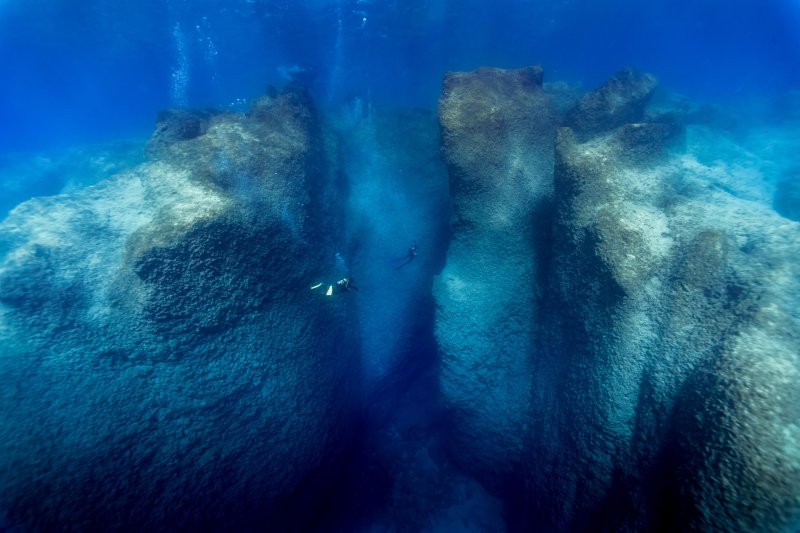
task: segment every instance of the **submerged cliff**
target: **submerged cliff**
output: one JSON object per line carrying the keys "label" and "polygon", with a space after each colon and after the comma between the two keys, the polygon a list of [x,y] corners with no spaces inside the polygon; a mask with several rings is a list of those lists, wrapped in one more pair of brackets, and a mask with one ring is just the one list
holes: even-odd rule
{"label": "submerged cliff", "polygon": [[536,303],[540,296],[541,250],[548,237],[549,202],[552,195],[553,132],[556,112],[550,97],[542,88],[542,71],[539,67],[514,71],[484,68],[471,73],[453,73],[446,75],[440,109],[444,158],[449,170],[453,203],[453,237],[448,250],[447,264],[433,287],[437,305],[436,334],[441,350],[441,390],[458,429],[453,435],[455,456],[458,462],[482,473],[483,481],[498,485],[506,484],[524,457],[524,436],[530,417],[531,358],[519,356],[531,352],[535,343]]}
{"label": "submerged cliff", "polygon": [[275,524],[289,497],[332,459],[349,435],[351,398],[358,373],[357,350],[344,300],[331,301],[308,290],[310,282],[332,274],[334,253],[330,238],[340,228],[335,189],[323,163],[321,134],[314,107],[303,89],[292,87],[257,100],[247,115],[203,113],[204,128],[185,127],[188,113],[163,114],[149,150],[152,160],[75,194],[31,200],[17,207],[0,226],[0,376],[6,409],[0,432],[0,506],[5,524],[30,529],[118,529],[134,524],[144,529],[243,527],[269,518]]}
{"label": "submerged cliff", "polygon": [[442,352],[441,386],[445,404],[453,410],[452,451],[464,468],[520,506],[519,527],[548,530],[636,530],[666,528],[670,530],[785,531],[800,522],[800,381],[800,320],[795,303],[800,295],[796,258],[800,252],[800,227],[732,186],[723,169],[700,163],[692,153],[703,148],[687,144],[684,126],[671,115],[647,116],[645,104],[655,88],[655,78],[629,69],[612,77],[604,86],[578,99],[563,117],[554,117],[541,82],[541,69],[485,70],[447,75],[440,103],[444,156],[449,168],[454,209],[454,232],[446,267],[434,287],[438,307],[436,330]]}

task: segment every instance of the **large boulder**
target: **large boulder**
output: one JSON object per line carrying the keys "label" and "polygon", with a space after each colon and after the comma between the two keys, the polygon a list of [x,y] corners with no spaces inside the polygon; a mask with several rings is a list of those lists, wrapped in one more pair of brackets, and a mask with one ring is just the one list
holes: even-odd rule
{"label": "large boulder", "polygon": [[449,73],[445,78],[439,111],[444,159],[449,172],[453,207],[453,233],[444,270],[433,285],[437,305],[436,334],[441,350],[441,390],[444,404],[453,413],[452,452],[457,461],[489,485],[500,488],[515,478],[524,455],[524,443],[530,416],[531,352],[535,344],[536,305],[542,273],[540,251],[547,239],[552,188],[553,140],[556,116],[549,97],[542,89],[542,68],[536,67],[514,70],[483,68],[467,73]]}
{"label": "large boulder", "polygon": [[335,208],[338,200],[322,166],[318,123],[308,96],[302,89],[292,88],[257,101],[249,115],[219,114],[209,117],[206,130],[191,138],[160,139],[158,158],[75,194],[31,200],[17,207],[0,226],[0,414],[0,524],[28,530],[198,529],[240,528],[266,519],[274,524],[310,475],[320,470],[343,442],[347,432],[350,384],[358,369],[346,299],[328,299],[307,289],[333,268],[334,250],[326,236],[341,227]]}

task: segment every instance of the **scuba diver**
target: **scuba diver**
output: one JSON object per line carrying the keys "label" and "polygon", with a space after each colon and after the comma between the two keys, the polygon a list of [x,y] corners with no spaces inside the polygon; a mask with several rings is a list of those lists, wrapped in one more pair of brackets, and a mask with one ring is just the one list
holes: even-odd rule
{"label": "scuba diver", "polygon": [[417,246],[415,241],[413,241],[406,255],[397,259],[398,263],[394,268],[398,270],[402,268],[412,262],[415,258],[417,254]]}
{"label": "scuba diver", "polygon": [[342,255],[338,251],[334,255],[336,270],[339,272],[335,275],[344,277],[331,284],[320,282],[310,287],[310,290],[315,291],[322,288],[326,296],[332,296],[339,293],[346,293],[358,291],[358,287],[353,283],[353,278],[349,276],[348,267]]}
{"label": "scuba diver", "polygon": [[358,289],[353,282],[352,277],[346,277],[336,282],[338,287],[340,287],[341,291],[346,292],[358,291]]}
{"label": "scuba diver", "polygon": [[[358,287],[353,282],[352,277],[346,277],[339,280],[334,284],[328,284],[325,294],[327,296],[332,296],[339,293],[348,293],[354,291],[358,291]],[[311,291],[325,287],[324,283],[321,282],[309,288]]]}

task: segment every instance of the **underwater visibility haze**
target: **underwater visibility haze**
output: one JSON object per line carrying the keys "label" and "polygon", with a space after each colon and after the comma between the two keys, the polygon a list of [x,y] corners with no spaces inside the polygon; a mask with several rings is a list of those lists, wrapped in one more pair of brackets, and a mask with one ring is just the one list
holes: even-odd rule
{"label": "underwater visibility haze", "polygon": [[800,5],[794,0],[597,0],[84,0],[0,0],[0,531],[149,531],[494,532],[645,531],[796,532],[800,530]]}

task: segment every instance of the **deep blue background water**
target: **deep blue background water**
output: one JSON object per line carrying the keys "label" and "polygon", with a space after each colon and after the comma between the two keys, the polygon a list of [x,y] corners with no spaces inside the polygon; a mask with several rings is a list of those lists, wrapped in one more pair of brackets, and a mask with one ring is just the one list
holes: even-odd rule
{"label": "deep blue background water", "polygon": [[0,7],[0,151],[39,150],[120,137],[148,135],[157,110],[171,106],[239,107],[270,84],[282,84],[293,74],[312,86],[319,103],[333,105],[355,95],[379,104],[435,106],[443,71],[489,65],[510,67],[538,63],[544,65],[547,80],[565,80],[593,87],[622,66],[633,65],[656,74],[663,85],[695,99],[710,101],[769,96],[800,87],[800,4],[791,0],[706,0],[608,1],[438,0],[428,1],[314,0],[283,2],[272,0],[85,0],[3,0]]}

